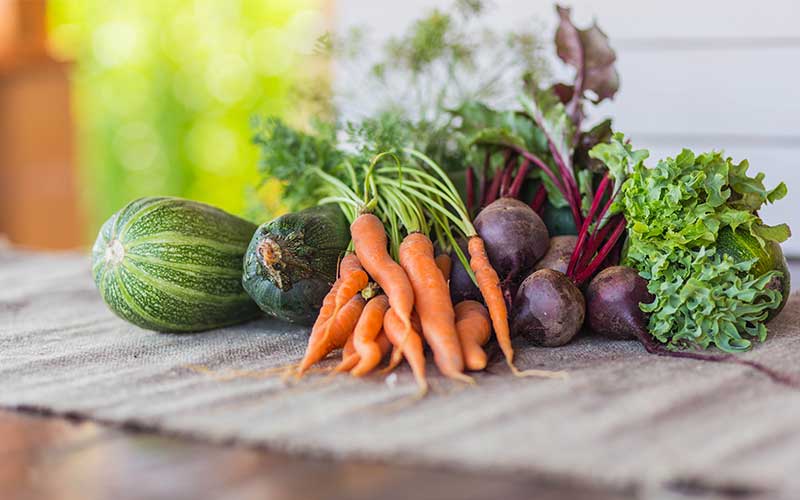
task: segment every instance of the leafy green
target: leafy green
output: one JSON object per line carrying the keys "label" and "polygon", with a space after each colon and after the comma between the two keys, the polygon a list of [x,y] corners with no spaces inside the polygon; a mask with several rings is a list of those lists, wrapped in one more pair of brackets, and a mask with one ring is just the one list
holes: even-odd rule
{"label": "leafy green", "polygon": [[749,232],[762,244],[770,240],[780,242],[790,234],[785,226],[771,227],[764,225],[756,212],[763,205],[781,198],[787,192],[783,183],[771,191],[763,187],[763,175],[747,176],[747,161],[736,164],[718,152],[697,155],[685,149],[677,157],[661,160],[654,169],[645,168],[639,154],[622,151],[617,140],[610,145],[597,146],[591,154],[611,164],[634,163],[629,179],[623,184],[618,202],[626,217],[629,236],[624,262],[637,269],[648,282],[648,289],[656,297],[654,303],[642,305],[642,310],[650,313],[649,330],[654,337],[671,348],[715,346],[725,351],[741,351],[750,348],[753,339],[763,340],[767,332],[763,323],[770,310],[778,307],[782,299],[781,292],[767,288],[767,283],[780,272],[772,271],[756,277],[751,272],[757,259],[737,261],[717,247],[718,235],[723,228]]}
{"label": "leafy green", "polygon": [[261,154],[258,169],[263,180],[278,179],[284,186],[283,200],[289,210],[301,209],[316,204],[317,193],[322,184],[318,176],[314,173],[314,167],[329,173],[334,173],[346,156],[337,148],[336,131],[333,125],[317,122],[313,131],[309,133],[302,132],[290,127],[280,119],[274,117],[254,122],[255,133],[253,141],[260,148]]}

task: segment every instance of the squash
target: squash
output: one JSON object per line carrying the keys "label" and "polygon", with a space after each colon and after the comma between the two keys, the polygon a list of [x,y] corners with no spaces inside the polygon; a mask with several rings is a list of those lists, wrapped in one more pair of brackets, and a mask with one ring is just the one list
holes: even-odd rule
{"label": "squash", "polygon": [[102,227],[92,250],[92,274],[102,298],[112,311],[122,318],[143,328],[166,332],[195,332],[242,322],[258,315],[260,311],[241,286],[241,273],[243,257],[256,225],[206,204],[178,198],[150,197],[133,201],[111,217]]}
{"label": "squash", "polygon": [[780,271],[782,276],[773,278],[767,285],[768,288],[780,291],[782,295],[782,302],[777,308],[770,310],[767,321],[776,316],[784,307],[791,293],[790,273],[787,262],[782,251],[780,244],[774,241],[767,241],[763,247],[756,238],[747,231],[740,229],[734,231],[729,227],[724,227],[719,231],[716,244],[717,248],[721,253],[729,255],[737,262],[746,260],[757,259],[750,271],[751,276],[758,277],[770,271]]}
{"label": "squash", "polygon": [[350,238],[348,225],[342,212],[335,205],[322,205],[297,212],[286,214],[264,224],[255,232],[246,253],[242,281],[244,288],[265,313],[287,321],[304,325],[313,325],[323,300],[336,278],[338,262],[348,246]]}

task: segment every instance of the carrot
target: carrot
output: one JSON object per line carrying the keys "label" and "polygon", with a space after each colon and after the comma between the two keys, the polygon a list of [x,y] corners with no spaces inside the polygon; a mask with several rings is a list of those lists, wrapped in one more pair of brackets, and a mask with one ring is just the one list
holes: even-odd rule
{"label": "carrot", "polygon": [[[337,280],[338,286],[335,297],[335,305],[331,316],[335,317],[339,310],[355,295],[368,285],[369,281],[369,277],[362,267],[356,255],[354,254],[349,254],[341,260],[339,279]],[[327,336],[327,329],[330,325],[326,329]]]}
{"label": "carrot", "polygon": [[452,268],[452,262],[450,258],[447,254],[440,254],[435,257],[435,261],[437,266],[441,272],[444,277],[445,281],[449,280]]}
{"label": "carrot", "polygon": [[353,346],[360,359],[350,372],[355,376],[361,376],[369,372],[379,364],[383,354],[377,340],[383,326],[384,316],[389,306],[388,298],[384,295],[380,295],[369,300],[355,328],[353,336]]}
{"label": "carrot", "polygon": [[297,376],[302,376],[312,365],[321,360],[334,349],[344,346],[348,337],[352,332],[360,316],[365,305],[365,301],[361,295],[357,294],[347,302],[337,315],[329,320],[331,324],[328,334],[317,342],[309,342],[306,352],[299,366]]}
{"label": "carrot", "polygon": [[[398,346],[394,346],[391,355],[389,363],[386,367],[381,370],[381,373],[388,373],[394,370],[399,365],[403,358],[403,350]],[[411,322],[413,330],[417,332],[423,332],[419,315],[415,309],[411,316]],[[424,337],[423,340],[423,348],[424,346]]]}
{"label": "carrot", "polygon": [[362,214],[355,219],[350,227],[352,240],[356,254],[363,267],[367,272],[378,284],[387,296],[391,307],[395,310],[395,314],[403,325],[406,333],[410,333],[411,327],[410,317],[414,304],[414,291],[405,272],[400,265],[395,262],[390,255],[387,248],[388,240],[383,224],[374,214]]}
{"label": "carrot", "polygon": [[[354,337],[355,331],[349,335],[342,351],[342,361],[334,368],[334,372],[346,372],[351,370],[359,361],[359,356],[354,347]],[[359,320],[360,322],[363,315],[363,311]],[[358,323],[356,323],[357,328]]]}
{"label": "carrot", "polygon": [[489,313],[481,303],[473,300],[465,300],[455,305],[456,327],[460,340],[466,368],[470,370],[483,370],[487,363],[487,356],[482,346],[488,342],[491,332],[491,327]]}
{"label": "carrot", "polygon": [[487,256],[483,240],[478,236],[474,236],[468,239],[468,249],[470,257],[470,265],[475,275],[478,286],[488,309],[497,340],[505,357],[507,363],[514,373],[519,372],[512,362],[514,354],[510,336],[507,307],[500,284],[499,277],[491,265]]}
{"label": "carrot", "polygon": [[428,390],[428,386],[425,374],[425,359],[421,337],[418,332],[411,328],[409,332],[400,318],[395,312],[393,308],[389,308],[384,317],[384,332],[395,348],[399,348],[410,365],[416,381],[420,389],[420,395],[424,395]]}
{"label": "carrot", "polygon": [[399,257],[400,264],[411,282],[416,300],[415,309],[419,314],[422,325],[423,335],[433,351],[435,362],[442,374],[453,379],[471,382],[472,378],[463,373],[464,365],[461,347],[455,325],[455,315],[450,297],[448,286],[434,259],[433,246],[429,238],[423,234],[416,232],[406,236],[400,246]]}

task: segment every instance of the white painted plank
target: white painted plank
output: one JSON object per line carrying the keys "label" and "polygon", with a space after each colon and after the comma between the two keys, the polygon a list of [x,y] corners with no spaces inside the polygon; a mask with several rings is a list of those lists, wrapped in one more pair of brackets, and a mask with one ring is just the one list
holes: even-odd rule
{"label": "white painted plank", "polygon": [[[761,0],[756,2],[747,0],[672,0],[668,2],[656,0],[573,0],[559,3],[572,7],[576,23],[587,24],[595,17],[603,29],[618,40],[663,38],[670,39],[693,38],[766,38],[779,39],[800,37],[800,3],[794,0]],[[405,0],[401,3],[370,0],[339,0],[335,2],[336,26],[343,27],[364,24],[377,26],[383,34],[398,34],[409,22],[432,8],[445,8],[453,3],[449,0]],[[549,28],[555,25],[554,3],[546,0],[495,0],[489,2],[489,13],[487,17],[497,29],[506,29],[527,23],[534,18]]]}

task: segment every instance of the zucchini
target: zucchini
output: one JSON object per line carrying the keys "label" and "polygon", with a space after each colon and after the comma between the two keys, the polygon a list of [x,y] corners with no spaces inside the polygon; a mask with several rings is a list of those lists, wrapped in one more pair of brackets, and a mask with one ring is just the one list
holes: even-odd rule
{"label": "zucchini", "polygon": [[92,250],[92,271],[95,283],[103,299],[112,311],[122,318],[143,328],[166,332],[195,332],[242,322],[259,315],[258,308],[241,287],[241,273],[243,256],[256,225],[205,204],[179,198],[151,197],[133,201],[111,217],[102,227]]}
{"label": "zucchini", "polygon": [[771,271],[780,271],[783,275],[772,278],[766,288],[777,290],[782,293],[782,301],[778,307],[769,311],[767,321],[776,316],[784,307],[791,293],[790,273],[787,262],[782,251],[780,244],[774,241],[766,241],[763,246],[750,232],[742,229],[733,230],[729,227],[724,227],[719,231],[716,244],[717,248],[721,253],[729,255],[737,262],[748,260],[757,259],[750,271],[751,276],[757,277]]}
{"label": "zucchini", "polygon": [[264,224],[255,232],[245,255],[242,281],[244,288],[264,312],[281,319],[298,324],[311,325],[315,320],[324,298],[335,279],[339,259],[349,245],[349,229],[343,213],[335,205],[322,205],[297,212],[286,214]]}

